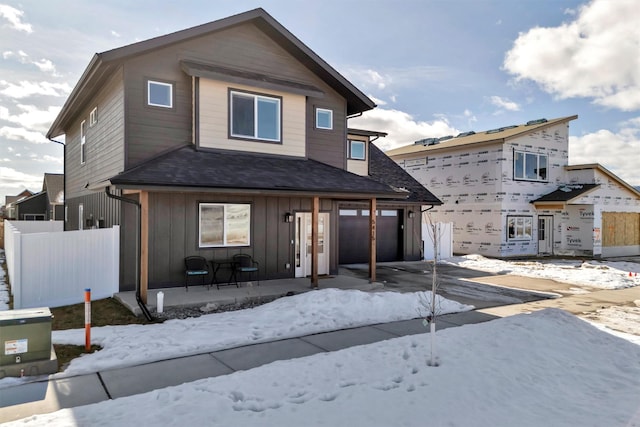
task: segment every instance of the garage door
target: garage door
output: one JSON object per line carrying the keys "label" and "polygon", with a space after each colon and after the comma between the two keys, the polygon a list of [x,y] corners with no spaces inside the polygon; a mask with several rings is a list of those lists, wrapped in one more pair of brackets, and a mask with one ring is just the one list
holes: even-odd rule
{"label": "garage door", "polygon": [[[341,209],[339,219],[339,264],[367,263],[369,259],[369,210],[363,209]],[[385,262],[402,260],[402,237],[399,210],[378,210],[377,221],[377,233],[376,258],[378,262]]]}

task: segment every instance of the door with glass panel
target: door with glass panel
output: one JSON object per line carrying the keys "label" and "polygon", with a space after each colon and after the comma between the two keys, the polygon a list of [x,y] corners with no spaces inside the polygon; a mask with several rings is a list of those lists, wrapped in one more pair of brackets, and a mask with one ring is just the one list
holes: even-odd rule
{"label": "door with glass panel", "polygon": [[[295,218],[295,277],[304,277],[311,276],[312,272],[312,214],[307,212],[297,212]],[[324,275],[329,274],[329,213],[319,213],[318,224],[318,275]]]}

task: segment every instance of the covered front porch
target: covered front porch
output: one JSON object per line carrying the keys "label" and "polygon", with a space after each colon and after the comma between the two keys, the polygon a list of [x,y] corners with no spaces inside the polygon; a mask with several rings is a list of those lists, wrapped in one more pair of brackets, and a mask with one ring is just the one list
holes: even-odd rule
{"label": "covered front porch", "polygon": [[[208,311],[214,311],[220,307],[247,303],[253,301],[259,302],[302,293],[318,289],[325,289],[332,288],[345,290],[350,289],[365,291],[381,290],[384,286],[380,283],[374,282],[350,275],[344,270],[344,274],[319,276],[319,286],[315,288],[311,286],[309,278],[295,278],[260,281],[259,287],[255,282],[240,282],[238,289],[235,285],[221,286],[218,290],[215,285],[210,287],[206,285],[191,285],[187,291],[184,286],[159,289],[152,289],[147,292],[147,306],[151,313],[157,313],[158,293],[163,292],[163,306],[165,310],[182,307],[196,307],[203,308],[203,315]],[[135,291],[118,292],[114,297],[138,316],[142,315],[142,311],[137,302]]]}

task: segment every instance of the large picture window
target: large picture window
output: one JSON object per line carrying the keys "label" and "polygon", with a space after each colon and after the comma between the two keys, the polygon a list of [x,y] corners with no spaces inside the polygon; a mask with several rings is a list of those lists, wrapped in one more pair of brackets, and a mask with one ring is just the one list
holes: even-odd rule
{"label": "large picture window", "polygon": [[514,179],[534,181],[547,181],[548,159],[546,155],[533,153],[514,151]]}
{"label": "large picture window", "polygon": [[507,218],[508,232],[507,236],[509,240],[532,240],[532,225],[533,221],[532,217],[528,216],[511,216]]}
{"label": "large picture window", "polygon": [[248,246],[250,243],[250,226],[251,204],[202,203],[199,203],[199,247],[215,247]]}
{"label": "large picture window", "polygon": [[280,98],[235,91],[230,91],[230,135],[233,137],[253,139],[276,142],[280,142],[281,138],[281,100]]}

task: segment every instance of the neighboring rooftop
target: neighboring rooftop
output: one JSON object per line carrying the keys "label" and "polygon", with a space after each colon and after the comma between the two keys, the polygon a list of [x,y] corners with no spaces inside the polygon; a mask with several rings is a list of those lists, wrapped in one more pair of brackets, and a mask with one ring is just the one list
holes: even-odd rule
{"label": "neighboring rooftop", "polygon": [[461,133],[455,136],[451,135],[442,137],[432,138],[427,138],[417,141],[413,144],[400,147],[386,152],[388,156],[411,154],[427,151],[440,150],[473,144],[503,142],[509,139],[525,134],[543,129],[562,123],[577,119],[578,115],[574,115],[550,120],[544,119],[533,120],[521,125],[512,125],[480,132],[469,131]]}

